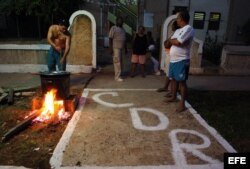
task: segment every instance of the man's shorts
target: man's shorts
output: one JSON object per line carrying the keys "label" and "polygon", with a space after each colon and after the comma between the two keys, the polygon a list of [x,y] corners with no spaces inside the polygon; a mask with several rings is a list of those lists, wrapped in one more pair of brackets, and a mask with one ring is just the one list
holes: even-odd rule
{"label": "man's shorts", "polygon": [[146,55],[139,55],[133,54],[131,60],[132,64],[133,63],[145,64],[146,60]]}
{"label": "man's shorts", "polygon": [[169,70],[169,78],[173,79],[177,81],[184,81],[188,79],[189,69],[190,64],[190,60],[182,60],[182,61],[171,63],[170,61]]}

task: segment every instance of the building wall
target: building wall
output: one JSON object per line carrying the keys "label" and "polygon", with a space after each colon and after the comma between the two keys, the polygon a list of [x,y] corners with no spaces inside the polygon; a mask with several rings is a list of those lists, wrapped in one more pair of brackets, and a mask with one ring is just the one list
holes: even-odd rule
{"label": "building wall", "polygon": [[[227,26],[229,9],[230,5],[230,0],[169,0],[169,15],[171,15],[175,8],[175,6],[182,6],[186,7],[189,11],[190,15],[190,20],[189,25],[193,25],[194,14],[196,11],[199,12],[205,12],[205,22],[204,29],[195,29],[195,37],[199,39],[204,41],[206,36],[206,34],[207,30],[209,34],[212,38],[216,38],[214,37],[217,36],[219,41],[225,41]],[[221,13],[221,20],[219,30],[217,31],[212,30],[208,31],[208,27],[210,12],[216,12]]]}
{"label": "building wall", "polygon": [[249,10],[250,2],[249,0],[231,0],[231,6],[230,10],[229,17],[230,18],[228,24],[227,37],[226,42],[230,44],[240,44],[244,43],[244,37],[242,34],[242,28],[245,23],[250,19],[250,14]]}
{"label": "building wall", "polygon": [[[162,25],[167,16],[167,5],[168,1],[164,0],[145,0],[144,11],[144,17],[140,19],[144,20],[143,21],[143,25],[146,26],[146,30],[148,31],[152,31],[153,35],[154,38],[157,39],[159,38],[161,33]],[[151,13],[152,15],[153,27],[147,27],[146,18],[145,14],[149,14],[149,18]]]}
{"label": "building wall", "polygon": [[[208,23],[210,12],[220,12],[221,14],[221,18],[220,29],[217,31],[208,31],[210,36],[213,37],[217,36],[217,37],[220,41],[224,41],[226,36],[227,25],[228,19],[228,15],[230,4],[230,0],[175,0],[146,0],[140,2],[145,4],[144,5],[143,11],[144,9],[144,15],[147,13],[153,13],[153,21],[154,23],[152,28],[146,28],[152,31],[154,36],[157,38],[160,36],[161,28],[162,30],[162,25],[165,19],[173,14],[175,7],[186,7],[190,12],[190,25],[194,25],[193,24],[194,11],[205,12],[206,14],[204,29],[195,29],[195,34],[196,38],[197,38],[204,41],[206,36],[206,34],[208,27]],[[142,15],[139,19],[143,19]],[[139,9],[142,10],[142,8]]]}
{"label": "building wall", "polygon": [[80,5],[80,10],[85,10],[91,13],[94,17],[96,21],[97,25],[96,31],[97,35],[97,43],[101,43],[98,45],[102,45],[103,44],[102,39],[103,37],[107,36],[109,29],[109,27],[107,19],[108,6],[97,1],[93,2],[85,2],[84,4]]}

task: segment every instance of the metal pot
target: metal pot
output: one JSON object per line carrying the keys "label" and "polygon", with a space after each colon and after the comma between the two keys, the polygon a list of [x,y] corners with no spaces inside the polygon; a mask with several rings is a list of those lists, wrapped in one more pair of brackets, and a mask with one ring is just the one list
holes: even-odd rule
{"label": "metal pot", "polygon": [[44,72],[40,73],[41,84],[42,94],[45,95],[49,90],[53,89],[57,89],[56,98],[57,99],[61,99],[65,100],[70,94],[70,73],[65,71],[55,71],[51,72]]}

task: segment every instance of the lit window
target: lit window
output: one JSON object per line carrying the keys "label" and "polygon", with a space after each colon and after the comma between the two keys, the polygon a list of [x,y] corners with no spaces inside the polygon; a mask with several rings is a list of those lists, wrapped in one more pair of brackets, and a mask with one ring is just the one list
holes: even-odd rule
{"label": "lit window", "polygon": [[209,22],[208,29],[211,30],[218,30],[220,25],[221,13],[213,12],[210,13]]}
{"label": "lit window", "polygon": [[194,16],[193,25],[194,29],[203,29],[204,28],[205,18],[205,12],[194,12]]}

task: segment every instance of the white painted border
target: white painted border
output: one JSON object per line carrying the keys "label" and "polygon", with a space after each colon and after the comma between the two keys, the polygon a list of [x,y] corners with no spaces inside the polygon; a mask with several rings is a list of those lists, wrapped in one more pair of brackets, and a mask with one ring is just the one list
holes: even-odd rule
{"label": "white painted border", "polygon": [[69,122],[66,129],[65,130],[59,142],[56,147],[50,160],[50,164],[52,168],[58,168],[61,166],[64,152],[65,149],[70,140],[70,138],[72,135],[77,123],[79,120],[86,101],[87,95],[88,97],[88,92],[86,91],[84,91],[79,101],[79,105],[72,118]]}
{"label": "white painted border", "polygon": [[117,89],[106,89],[102,88],[104,89],[98,89],[86,88],[83,90],[88,91],[93,91],[97,92],[100,91],[104,92],[119,91],[155,91],[158,89],[121,89],[123,88]]}
{"label": "white painted border", "polygon": [[96,22],[94,17],[90,12],[83,10],[79,10],[75,12],[71,15],[71,16],[69,20],[70,25],[69,30],[75,18],[79,15],[85,15],[89,17],[91,21],[92,31],[92,59],[93,57],[92,62],[92,67],[95,68],[96,68]]}
{"label": "white painted border", "polygon": [[47,71],[48,70],[47,65],[39,64],[0,64],[0,72],[3,73],[36,73],[44,71]]}
{"label": "white painted border", "polygon": [[[0,64],[0,72],[3,73],[37,73],[41,72],[48,71],[48,69],[47,65],[43,64]],[[81,72],[87,73],[91,73],[93,68],[92,66],[80,65],[68,65],[67,63],[66,67],[66,71],[68,71],[72,73],[83,73]]]}
{"label": "white painted border", "polygon": [[221,164],[214,164],[196,165],[190,165],[184,166],[180,168],[179,166],[171,165],[167,165],[151,166],[114,166],[110,167],[106,166],[86,166],[76,167],[78,166],[70,167],[61,167],[57,169],[61,169],[94,169],[223,169],[223,163],[219,163]]}
{"label": "white painted border", "polygon": [[[171,165],[166,166],[162,165],[158,165],[160,166],[114,166],[110,167],[106,166],[105,167],[97,166],[83,166],[79,167],[75,166],[69,167],[57,167],[54,169],[184,169],[182,168],[177,167],[179,166]],[[193,165],[185,166],[185,169],[221,169],[223,168],[223,164],[208,164],[206,165]],[[0,166],[1,169],[29,169],[24,167],[6,166]]]}
{"label": "white painted border", "polygon": [[21,167],[13,166],[0,166],[1,169],[30,169],[25,167],[19,166]]}
{"label": "white painted border", "polygon": [[49,50],[50,46],[51,45],[45,44],[0,44],[0,49],[3,50],[11,50],[9,49],[16,50]]}
{"label": "white painted border", "polygon": [[[147,91],[155,91],[158,89],[95,89],[87,88],[83,91],[81,99],[82,98],[79,102],[79,106],[74,114],[72,118],[69,122],[67,127],[64,132],[59,142],[56,147],[50,160],[50,165],[51,163],[52,168],[59,169],[114,169],[183,169],[176,165],[169,165],[149,166],[114,166],[110,167],[106,166],[84,166],[78,167],[76,166],[60,167],[62,163],[64,151],[72,135],[76,125],[79,119],[80,119],[81,113],[84,108],[85,102],[89,92],[92,91]],[[197,113],[188,102],[184,102],[189,111],[204,128],[206,128],[213,137],[229,152],[236,152],[236,150],[218,133],[215,129],[208,125],[206,121]],[[223,168],[223,163],[220,163],[216,164],[193,165],[189,165],[185,166],[185,169],[219,169]],[[7,169],[19,168],[23,168],[24,167],[4,166],[0,166],[0,168]],[[180,96],[177,97],[180,98]]]}
{"label": "white painted border", "polygon": [[187,107],[189,111],[200,124],[209,131],[210,134],[216,138],[216,139],[228,152],[235,153],[237,152],[224,138],[220,135],[218,131],[217,131],[206,122],[198,113],[195,109],[193,109],[191,105],[186,101],[185,104],[186,108]]}
{"label": "white painted border", "polygon": [[[80,117],[81,110],[83,110],[85,102],[85,99],[80,105],[80,106],[79,110],[75,113],[73,117],[70,121],[63,135],[55,149],[51,159],[50,162],[51,166],[57,169],[73,169],[71,168],[80,169],[183,169],[176,165],[169,165],[149,166],[114,166],[110,167],[106,166],[83,166],[79,167],[75,166],[67,167],[60,167],[62,164],[63,152],[65,149],[67,145],[77,123]],[[229,152],[236,152],[236,150],[218,133],[215,129],[208,125],[206,121],[197,113],[188,102],[184,102],[189,111],[204,128],[206,128],[211,135]],[[158,89],[96,89],[86,88],[83,92],[82,97],[86,99],[90,91],[145,91],[155,91]],[[223,168],[223,163],[217,163],[219,164],[215,164],[193,165],[189,165],[185,166],[185,169],[219,169]],[[180,96],[177,97],[180,98]]]}

